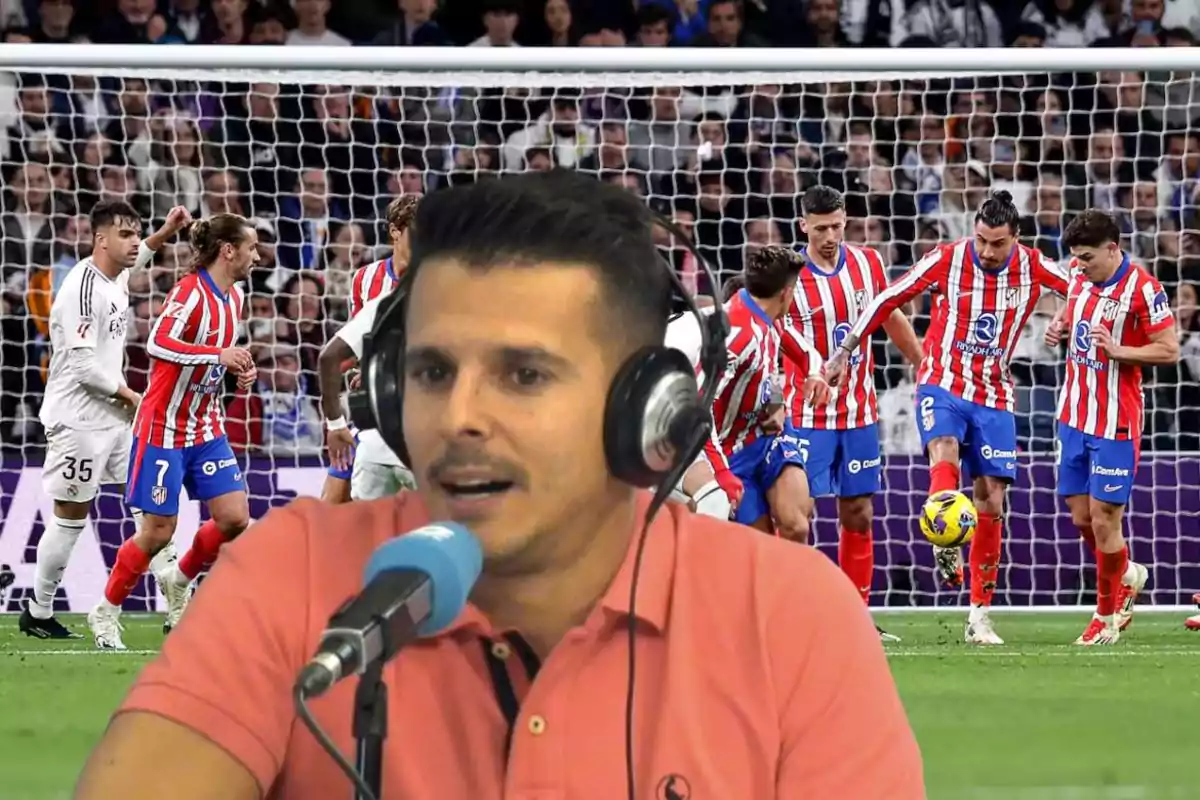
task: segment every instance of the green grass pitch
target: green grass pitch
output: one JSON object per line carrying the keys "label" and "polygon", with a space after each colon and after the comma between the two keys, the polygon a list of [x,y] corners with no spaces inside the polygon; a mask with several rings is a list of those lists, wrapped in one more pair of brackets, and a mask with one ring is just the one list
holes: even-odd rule
{"label": "green grass pitch", "polygon": [[[997,628],[1009,645],[983,651],[961,644],[963,614],[953,613],[887,613],[877,618],[888,630],[903,637],[902,644],[888,646],[892,667],[924,753],[930,797],[936,800],[1169,800],[1200,797],[1200,738],[1200,634],[1184,631],[1180,614],[1141,613],[1125,638],[1114,648],[1083,650],[1069,645],[1087,622],[1084,613],[995,613]],[[131,654],[97,653],[89,641],[54,644],[24,637],[16,630],[16,616],[0,616],[0,794],[4,800],[45,800],[68,797],[80,767],[128,685],[161,641],[159,616],[127,615],[125,639]],[[87,629],[81,616],[73,615],[63,620],[77,630]]]}

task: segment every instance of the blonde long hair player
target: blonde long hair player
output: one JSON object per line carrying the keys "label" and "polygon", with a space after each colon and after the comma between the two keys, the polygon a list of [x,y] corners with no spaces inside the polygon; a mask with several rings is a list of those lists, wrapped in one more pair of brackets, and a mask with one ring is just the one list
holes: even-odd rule
{"label": "blonde long hair player", "polygon": [[[237,376],[239,390],[253,385],[257,375],[250,352],[234,344],[239,338],[245,296],[241,285],[258,259],[257,234],[245,218],[225,212],[190,224],[187,235],[196,255],[192,270],[168,293],[165,308],[151,329],[146,349],[152,359],[149,383],[135,420],[126,502],[143,512],[143,526],[120,547],[102,599],[87,616],[97,648],[124,650],[119,619],[122,604],[156,555],[170,543],[175,533],[182,490],[186,489],[189,497],[204,501],[211,516],[197,531],[191,547],[163,579],[177,591],[188,593],[195,578],[215,561],[221,546],[244,531],[249,522],[249,507],[244,478],[225,434],[223,398],[226,371]],[[169,618],[164,630],[172,629],[177,619]]]}

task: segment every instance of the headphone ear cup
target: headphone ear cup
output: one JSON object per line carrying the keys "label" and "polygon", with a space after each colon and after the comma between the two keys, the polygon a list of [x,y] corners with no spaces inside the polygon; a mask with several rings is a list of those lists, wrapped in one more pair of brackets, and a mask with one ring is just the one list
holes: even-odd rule
{"label": "headphone ear cup", "polygon": [[407,467],[411,464],[403,434],[404,358],[406,345],[405,332],[405,310],[402,297],[398,297],[381,307],[372,332],[364,348],[364,358],[360,366],[362,385],[359,391],[351,394],[350,401],[352,418],[359,429],[376,429],[385,443]]}
{"label": "headphone ear cup", "polygon": [[383,336],[382,346],[372,363],[373,387],[372,402],[376,416],[376,426],[384,442],[399,458],[406,467],[411,463],[404,438],[403,424],[404,364],[405,340],[402,327],[389,329]]}
{"label": "headphone ear cup", "polygon": [[605,453],[610,472],[619,480],[637,487],[649,487],[659,484],[684,456],[676,442],[680,420],[693,420],[700,402],[695,374],[685,355],[676,349],[658,346],[644,348],[631,356],[617,373],[609,392],[605,409],[604,432]]}

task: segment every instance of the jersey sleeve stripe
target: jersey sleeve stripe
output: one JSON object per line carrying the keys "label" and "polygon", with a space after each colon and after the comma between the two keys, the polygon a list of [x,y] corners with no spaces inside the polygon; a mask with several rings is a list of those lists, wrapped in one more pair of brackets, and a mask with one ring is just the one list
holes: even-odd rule
{"label": "jersey sleeve stripe", "polygon": [[85,268],[81,283],[81,288],[79,300],[80,304],[80,319],[86,319],[90,318],[92,311],[92,295],[95,275],[91,270]]}

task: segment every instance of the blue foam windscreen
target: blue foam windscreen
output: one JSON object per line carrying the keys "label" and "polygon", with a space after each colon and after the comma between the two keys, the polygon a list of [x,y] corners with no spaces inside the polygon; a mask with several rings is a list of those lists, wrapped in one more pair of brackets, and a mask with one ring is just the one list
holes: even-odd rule
{"label": "blue foam windscreen", "polygon": [[364,585],[369,583],[381,573],[393,570],[416,570],[429,575],[432,591],[432,607],[430,616],[418,627],[422,636],[435,634],[453,623],[465,607],[470,592],[481,572],[483,559],[481,547],[475,536],[459,524],[447,522],[428,525],[397,537],[380,546],[370,558],[364,570]]}

